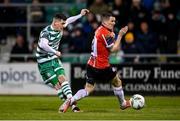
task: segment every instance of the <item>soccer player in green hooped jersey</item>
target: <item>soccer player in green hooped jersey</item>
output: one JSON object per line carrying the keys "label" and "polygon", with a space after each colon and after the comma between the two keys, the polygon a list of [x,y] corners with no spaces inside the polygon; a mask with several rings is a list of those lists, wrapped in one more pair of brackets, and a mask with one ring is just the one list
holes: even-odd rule
{"label": "soccer player in green hooped jersey", "polygon": [[[60,60],[59,59],[60,55],[61,57],[61,52],[58,51],[59,44],[63,34],[63,30],[68,24],[72,23],[78,19],[85,15],[90,11],[86,9],[82,9],[79,15],[74,16],[67,18],[66,17],[64,14],[56,14],[53,18],[51,25],[49,25],[42,30],[40,34],[37,49],[36,56],[40,73],[46,85],[47,84],[52,84],[53,86],[57,91],[58,96],[64,101],[72,97],[72,92],[69,84],[67,79],[66,78],[65,74],[64,69]],[[72,109],[73,112],[77,112],[81,110],[76,106],[76,103],[75,103],[71,105]],[[63,104],[62,104],[59,109],[59,112],[63,112]]]}

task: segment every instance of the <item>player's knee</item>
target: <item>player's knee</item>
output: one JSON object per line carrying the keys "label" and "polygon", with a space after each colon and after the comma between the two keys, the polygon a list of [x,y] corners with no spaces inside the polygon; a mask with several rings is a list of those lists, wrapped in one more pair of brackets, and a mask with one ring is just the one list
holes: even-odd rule
{"label": "player's knee", "polygon": [[58,78],[58,80],[61,84],[66,81],[66,77],[63,75],[59,75]]}
{"label": "player's knee", "polygon": [[113,80],[111,82],[114,87],[118,87],[122,86],[122,82],[119,77],[118,74],[113,78]]}
{"label": "player's knee", "polygon": [[58,82],[54,87],[57,91],[58,90],[61,88],[61,83]]}
{"label": "player's knee", "polygon": [[94,90],[94,85],[92,85],[88,83],[86,83],[85,88],[85,89],[88,93],[89,94],[93,92]]}

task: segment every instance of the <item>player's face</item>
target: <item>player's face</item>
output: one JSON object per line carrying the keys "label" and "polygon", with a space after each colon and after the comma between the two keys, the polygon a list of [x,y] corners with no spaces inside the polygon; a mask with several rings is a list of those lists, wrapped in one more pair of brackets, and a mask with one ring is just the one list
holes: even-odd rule
{"label": "player's face", "polygon": [[104,21],[106,26],[110,29],[113,30],[115,25],[115,21],[116,21],[115,17],[110,17],[108,20]]}
{"label": "player's face", "polygon": [[58,31],[63,30],[65,24],[65,20],[61,20],[63,19],[59,20],[56,20],[54,23],[55,26]]}

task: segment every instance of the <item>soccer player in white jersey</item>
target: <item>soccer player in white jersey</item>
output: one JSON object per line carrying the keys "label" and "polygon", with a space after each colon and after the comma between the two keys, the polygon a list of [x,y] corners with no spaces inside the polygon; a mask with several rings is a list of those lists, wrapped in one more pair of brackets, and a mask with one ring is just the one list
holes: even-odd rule
{"label": "soccer player in white jersey", "polygon": [[[47,84],[52,84],[53,86],[57,91],[57,95],[64,101],[72,97],[72,92],[69,84],[67,79],[65,75],[64,69],[60,60],[59,59],[60,55],[61,57],[61,53],[62,52],[58,51],[59,44],[61,40],[63,34],[63,30],[68,24],[72,23],[78,19],[85,15],[90,11],[86,9],[82,9],[79,15],[74,16],[67,18],[66,17],[64,14],[56,14],[53,18],[51,25],[49,25],[42,30],[40,34],[37,49],[36,56],[39,70],[42,77],[46,85]],[[74,104],[71,105],[72,109],[73,112],[77,112],[81,110],[76,106],[75,102]],[[63,112],[63,105],[59,107],[59,112]]]}

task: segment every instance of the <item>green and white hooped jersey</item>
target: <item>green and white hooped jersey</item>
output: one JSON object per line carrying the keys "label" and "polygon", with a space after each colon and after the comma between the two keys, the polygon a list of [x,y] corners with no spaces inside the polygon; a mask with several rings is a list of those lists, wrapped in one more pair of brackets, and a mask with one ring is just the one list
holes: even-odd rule
{"label": "green and white hooped jersey", "polygon": [[61,38],[62,38],[63,32],[56,31],[51,28],[51,25],[50,25],[46,27],[41,31],[41,33],[40,34],[37,48],[36,53],[37,62],[40,63],[41,63],[57,58],[57,56],[53,53],[51,53],[47,52],[40,47],[39,44],[41,38],[45,38],[45,39],[49,40],[49,46],[55,50],[57,51],[58,49]]}

